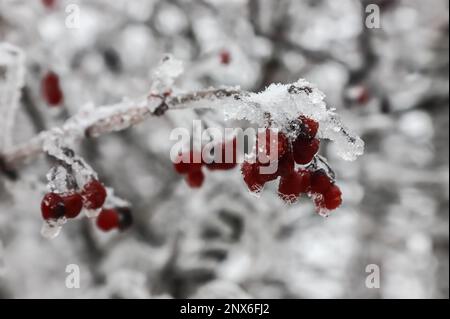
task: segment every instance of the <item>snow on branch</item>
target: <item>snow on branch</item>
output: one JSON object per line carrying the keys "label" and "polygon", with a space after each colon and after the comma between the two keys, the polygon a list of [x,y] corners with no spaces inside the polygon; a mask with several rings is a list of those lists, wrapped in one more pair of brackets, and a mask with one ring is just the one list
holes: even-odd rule
{"label": "snow on branch", "polygon": [[25,73],[24,64],[24,52],[19,48],[7,43],[0,43],[0,153],[4,152],[12,146],[12,142],[11,135],[14,123],[16,112],[19,104],[20,92],[24,84],[24,77]]}
{"label": "snow on branch", "polygon": [[160,116],[169,110],[202,108],[222,111],[225,119],[247,120],[252,123],[262,126],[266,125],[269,118],[272,127],[284,128],[292,120],[303,114],[313,119],[320,123],[319,137],[336,141],[338,154],[345,160],[353,160],[363,153],[364,143],[358,136],[352,134],[341,122],[337,114],[331,109],[327,109],[324,99],[325,95],[313,85],[302,79],[290,84],[272,84],[263,91],[258,93],[247,92],[237,87],[214,88],[193,92],[184,93],[176,90],[173,86],[174,78],[180,75],[182,70],[181,63],[167,55],[153,74],[153,84],[149,94],[137,99],[132,100],[127,98],[117,104],[97,107],[90,104],[83,107],[79,113],[70,118],[60,127],[42,132],[28,141],[11,149],[3,155],[3,161],[10,166],[17,166],[23,161],[33,157],[44,151],[52,153],[49,143],[64,147],[71,147],[75,141],[88,137],[95,137],[110,132],[123,130],[142,122],[151,116]]}

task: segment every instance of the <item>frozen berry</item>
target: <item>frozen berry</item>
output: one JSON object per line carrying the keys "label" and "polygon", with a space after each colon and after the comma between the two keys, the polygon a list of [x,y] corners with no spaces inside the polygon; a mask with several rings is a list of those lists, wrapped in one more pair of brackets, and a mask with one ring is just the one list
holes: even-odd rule
{"label": "frozen berry", "polygon": [[310,140],[306,138],[299,136],[293,143],[293,149],[294,159],[296,163],[303,165],[310,163],[319,150],[320,140],[314,138]]}
{"label": "frozen berry", "polygon": [[177,159],[174,165],[175,170],[180,174],[187,174],[187,173],[200,170],[202,166],[201,155],[201,153],[196,151],[191,151],[181,154],[179,154]]}
{"label": "frozen berry", "polygon": [[81,194],[83,198],[83,203],[85,208],[90,209],[97,209],[102,207],[105,201],[107,194],[105,189],[103,185],[97,180],[93,179],[84,186]]}
{"label": "frozen berry", "polygon": [[310,183],[310,179],[309,172],[305,170],[300,171],[291,173],[290,175],[285,176],[281,178],[278,190],[279,196],[285,201],[289,203],[295,202],[297,200],[301,193],[305,193],[309,187]]}
{"label": "frozen berry", "polygon": [[119,229],[122,230],[129,228],[132,224],[133,223],[133,219],[130,208],[125,207],[120,207],[122,208],[117,208],[116,210],[119,216]]}
{"label": "frozen berry", "polygon": [[47,103],[51,106],[57,106],[62,102],[63,98],[63,94],[60,87],[59,79],[58,75],[51,71],[46,74],[42,80],[42,85],[41,83],[43,97]]}
{"label": "frozen berry", "polygon": [[265,182],[261,180],[259,170],[259,164],[257,163],[244,162],[241,167],[241,172],[243,176],[244,181],[246,184],[249,190],[253,192],[257,192],[261,191],[265,183]]}
{"label": "frozen berry", "polygon": [[[287,138],[284,134],[280,132],[276,132],[270,129],[266,129],[265,133],[258,133],[256,143],[257,153],[258,159],[265,163],[279,159],[288,151],[289,147],[289,143]],[[272,154],[272,150],[276,152],[276,154]]]}
{"label": "frozen berry", "polygon": [[311,190],[313,193],[324,194],[332,185],[332,183],[328,175],[322,170],[319,170],[314,172],[311,176]]}
{"label": "frozen berry", "polygon": [[231,55],[229,51],[225,50],[224,50],[222,51],[221,51],[219,56],[220,58],[220,63],[224,65],[228,65],[231,61]]}
{"label": "frozen berry", "polygon": [[213,159],[211,163],[206,164],[206,167],[210,170],[227,170],[235,168],[237,164],[237,141],[235,137],[234,139],[220,144],[215,147],[214,150],[220,149],[220,159],[218,155],[216,156],[212,155]]}
{"label": "frozen berry", "polygon": [[319,126],[318,122],[312,119],[302,115],[302,116],[299,117],[300,122],[301,132],[306,135],[306,137],[313,139],[317,134]]}
{"label": "frozen berry", "polygon": [[278,164],[277,175],[280,176],[285,176],[290,174],[294,171],[294,167],[295,165],[292,151],[288,151],[279,159]]}
{"label": "frozen berry", "polygon": [[64,212],[65,217],[70,218],[74,218],[78,216],[81,211],[83,205],[83,201],[81,195],[77,193],[72,193],[74,194],[70,194],[62,196],[65,208],[65,214]]}
{"label": "frozen berry", "polygon": [[102,209],[96,220],[96,225],[97,223],[98,228],[106,232],[119,227],[119,220],[120,220],[118,212],[114,209]]}
{"label": "frozen berry", "polygon": [[63,217],[65,212],[64,200],[61,196],[55,193],[47,193],[44,197],[41,203],[41,210],[42,216],[45,220],[50,219],[57,219]]}
{"label": "frozen berry", "polygon": [[334,185],[332,185],[326,192],[324,195],[324,199],[325,207],[330,210],[331,210],[335,209],[341,205],[342,201],[341,194],[342,196],[342,194],[338,186]]}
{"label": "frozen berry", "polygon": [[202,186],[204,179],[204,175],[202,171],[201,170],[197,170],[197,171],[190,171],[186,177],[186,181],[188,185],[192,188],[198,188]]}

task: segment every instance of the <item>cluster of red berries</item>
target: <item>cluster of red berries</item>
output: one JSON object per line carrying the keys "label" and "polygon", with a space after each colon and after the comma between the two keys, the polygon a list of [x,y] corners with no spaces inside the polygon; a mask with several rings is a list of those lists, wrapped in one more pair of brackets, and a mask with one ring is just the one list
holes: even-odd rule
{"label": "cluster of red berries", "polygon": [[70,218],[74,218],[78,216],[83,207],[87,209],[98,209],[102,207],[105,201],[107,194],[103,185],[97,179],[93,179],[85,184],[80,192],[71,192],[64,194],[60,194],[52,192],[45,195],[41,203],[41,209],[42,217],[46,220],[52,219],[56,220],[63,217]]}
{"label": "cluster of red berries", "polygon": [[209,170],[213,171],[216,170],[229,170],[235,168],[237,165],[237,142],[235,138],[230,141],[222,142],[213,149],[220,148],[221,152],[221,159],[217,161],[215,159],[214,154],[211,154],[211,160],[204,160],[200,151],[190,151],[186,153],[179,154],[174,166],[175,170],[180,174],[186,175],[185,179],[188,185],[193,188],[198,188],[202,186],[205,177],[202,168],[205,167]]}
{"label": "cluster of red berries", "polygon": [[106,232],[115,229],[123,230],[131,226],[132,222],[132,215],[129,209],[130,208],[122,207],[115,208],[103,209],[98,216],[96,222],[97,227],[102,230]]}
{"label": "cluster of red berries", "polygon": [[[342,203],[341,192],[338,186],[334,182],[334,178],[330,177],[325,170],[318,168],[314,159],[319,149],[320,141],[316,136],[319,128],[319,123],[305,116],[300,116],[297,120],[291,123],[296,136],[291,136],[267,127],[264,134],[258,134],[256,141],[256,154],[254,162],[244,161],[241,167],[241,171],[244,181],[251,192],[260,192],[265,184],[280,178],[278,190],[278,194],[285,202],[290,203],[296,202],[302,193],[312,197],[318,211],[335,209]],[[221,143],[222,162],[213,161],[209,163],[202,160],[202,151],[191,151],[180,155],[174,166],[177,172],[186,176],[186,183],[195,189],[202,186],[204,179],[204,174],[201,168],[205,167],[210,170],[227,170],[236,167],[237,163],[236,139],[232,139],[232,147],[226,148],[228,142]],[[232,161],[225,161],[226,155],[231,149],[233,153]],[[296,169],[297,163],[300,167]]]}
{"label": "cluster of red berries", "polygon": [[[307,194],[313,197],[318,210],[328,209],[329,210],[335,209],[342,203],[341,194],[339,189],[325,171],[321,169],[316,169],[314,165],[309,165],[310,168],[305,167],[296,169],[294,164],[305,165],[310,164],[319,150],[320,140],[316,138],[319,126],[318,122],[301,115],[293,125],[298,128],[295,138],[289,138],[284,133],[278,132],[274,133],[270,128],[266,130],[265,137],[265,146],[260,147],[262,136],[258,136],[256,144],[257,152],[256,160],[252,162],[245,161],[241,168],[243,178],[250,191],[255,192],[259,192],[267,182],[273,181],[280,177],[278,192],[279,196],[285,201],[289,203],[295,202],[301,194]],[[269,146],[274,144],[277,151],[277,159],[272,155]],[[272,166],[272,173],[265,174],[262,170],[264,167],[268,169]],[[261,157],[265,157],[270,160],[262,161]]]}
{"label": "cluster of red berries", "polygon": [[57,106],[61,104],[63,100],[63,93],[61,89],[60,84],[59,78],[57,74],[51,71],[50,71],[42,77],[41,86],[42,95],[45,101],[51,106]]}

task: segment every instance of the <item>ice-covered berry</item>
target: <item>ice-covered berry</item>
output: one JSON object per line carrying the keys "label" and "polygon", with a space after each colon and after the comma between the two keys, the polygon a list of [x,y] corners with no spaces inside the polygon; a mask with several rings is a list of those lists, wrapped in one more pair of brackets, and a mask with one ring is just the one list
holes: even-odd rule
{"label": "ice-covered berry", "polygon": [[314,193],[323,194],[332,186],[332,182],[329,176],[322,170],[319,170],[312,173],[311,178],[311,191]]}
{"label": "ice-covered berry", "polygon": [[249,190],[253,192],[257,192],[261,191],[265,183],[261,178],[261,176],[259,172],[259,166],[260,166],[257,162],[253,163],[245,161],[242,165],[241,168],[241,172],[243,176],[244,181],[246,184]]}
{"label": "ice-covered berry", "polygon": [[74,218],[78,216],[81,211],[83,204],[83,200],[80,194],[76,193],[72,193],[72,194],[63,195],[62,197],[64,204],[65,209],[64,216],[67,218]]}
{"label": "ice-covered berry", "polygon": [[[263,162],[267,162],[277,160],[281,158],[289,149],[289,142],[285,134],[281,132],[277,132],[271,129],[266,129],[265,132],[258,134],[256,142],[257,154],[259,160]],[[274,151],[277,153],[272,154],[272,151]]]}
{"label": "ice-covered berry", "polygon": [[60,83],[58,75],[54,72],[50,71],[43,77],[41,85],[42,93],[44,100],[51,106],[56,106],[60,104],[63,100],[63,95],[62,91],[60,87]]}
{"label": "ice-covered berry", "polygon": [[337,185],[333,185],[325,192],[324,197],[324,203],[326,208],[330,210],[333,210],[340,206],[342,202],[342,196],[341,198],[342,193]]}
{"label": "ice-covered berry", "polygon": [[315,138],[310,139],[300,136],[293,142],[293,149],[294,159],[296,163],[303,165],[310,163],[319,150],[320,140]]}
{"label": "ice-covered berry", "polygon": [[96,220],[96,224],[98,228],[106,232],[119,227],[119,222],[120,218],[118,212],[114,209],[102,209]]}
{"label": "ice-covered berry", "polygon": [[192,188],[198,188],[202,186],[205,177],[203,172],[200,170],[196,170],[198,171],[192,171],[187,174],[186,179],[187,184]]}
{"label": "ice-covered berry", "polygon": [[294,170],[295,165],[292,151],[288,151],[279,159],[277,163],[278,167],[277,172],[277,176],[285,176],[291,174]]}
{"label": "ice-covered berry", "polygon": [[65,213],[65,207],[63,198],[58,194],[54,193],[47,193],[44,197],[41,203],[41,210],[42,216],[45,220],[50,219],[57,219],[63,217]]}
{"label": "ice-covered berry", "polygon": [[81,193],[83,200],[83,204],[85,208],[90,209],[97,209],[102,207],[105,201],[107,194],[105,188],[102,183],[95,179],[94,179],[84,185],[83,189]]}
{"label": "ice-covered berry", "polygon": [[310,185],[310,175],[309,171],[305,170],[299,170],[281,178],[278,190],[279,196],[285,201],[289,203],[295,202],[302,193],[306,193],[309,189]]}
{"label": "ice-covered berry", "polygon": [[316,121],[303,115],[299,117],[301,132],[306,137],[310,139],[314,138],[317,134],[319,126],[319,123]]}

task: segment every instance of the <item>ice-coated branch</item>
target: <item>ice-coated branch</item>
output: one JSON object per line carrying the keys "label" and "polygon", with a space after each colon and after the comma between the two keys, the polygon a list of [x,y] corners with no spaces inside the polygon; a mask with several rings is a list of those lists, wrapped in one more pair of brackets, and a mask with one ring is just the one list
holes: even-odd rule
{"label": "ice-coated branch", "polygon": [[140,123],[152,116],[160,116],[171,110],[208,108],[223,112],[225,119],[246,120],[261,127],[267,125],[267,117],[270,117],[271,126],[284,130],[292,120],[303,114],[320,123],[320,137],[329,139],[338,142],[338,154],[346,160],[353,160],[358,156],[362,154],[364,145],[360,138],[351,134],[348,129],[343,126],[335,112],[327,108],[324,99],[325,95],[313,85],[302,79],[294,83],[288,84],[272,84],[263,91],[258,93],[247,92],[236,87],[213,88],[187,93],[174,91],[174,80],[182,71],[182,64],[178,61],[168,56],[163,59],[161,65],[153,72],[153,83],[149,94],[137,99],[125,99],[117,104],[97,107],[87,105],[81,109],[79,113],[68,119],[63,126],[42,132],[27,142],[17,146],[2,155],[2,161],[8,167],[18,166],[23,161],[33,157],[44,151],[58,158],[57,154],[52,154],[52,149],[71,147],[75,141],[88,137],[96,137],[110,132],[123,130]]}
{"label": "ice-coated branch", "polygon": [[20,91],[24,84],[24,77],[25,73],[24,64],[24,52],[19,48],[7,43],[0,43],[0,153],[4,152],[12,146],[12,142],[11,135],[14,123],[16,113],[19,103],[20,95]]}

